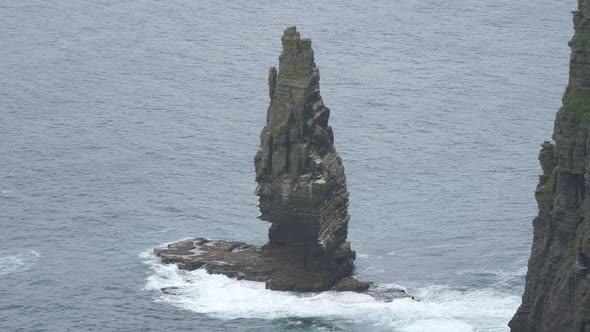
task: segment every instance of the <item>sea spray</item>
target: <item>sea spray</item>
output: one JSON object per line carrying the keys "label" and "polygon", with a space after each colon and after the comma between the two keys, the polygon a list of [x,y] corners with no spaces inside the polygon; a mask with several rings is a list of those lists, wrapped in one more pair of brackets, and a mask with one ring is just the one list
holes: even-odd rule
{"label": "sea spray", "polygon": [[179,308],[221,319],[251,318],[272,320],[296,317],[301,318],[310,318],[319,317],[323,320],[347,321],[352,323],[373,326],[377,330],[385,328],[389,330],[404,331],[507,331],[506,322],[517,307],[519,302],[518,296],[505,293],[500,289],[494,288],[459,290],[443,285],[431,285],[409,290],[418,297],[416,301],[409,299],[401,299],[390,302],[381,302],[368,295],[349,292],[329,292],[305,294],[265,290],[264,283],[231,279],[221,275],[209,275],[202,269],[191,271],[180,270],[174,265],[161,264],[150,252],[143,252],[141,257],[151,270],[143,290],[154,292],[155,301],[168,303]]}

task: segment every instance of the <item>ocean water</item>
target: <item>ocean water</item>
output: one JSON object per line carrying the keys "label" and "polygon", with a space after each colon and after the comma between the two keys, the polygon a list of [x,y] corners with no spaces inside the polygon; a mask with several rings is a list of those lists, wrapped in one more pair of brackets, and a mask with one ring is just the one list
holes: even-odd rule
{"label": "ocean water", "polygon": [[[132,1],[21,0],[0,2],[0,331],[503,331],[520,302],[532,236],[531,220],[537,212],[533,194],[540,168],[536,159],[540,144],[551,137],[554,116],[567,81],[571,16],[576,1],[542,0],[534,2],[465,0],[277,1],[148,0]],[[194,236],[264,243],[268,224],[257,219],[253,161],[268,105],[267,68],[277,64],[283,28],[296,24],[303,37],[311,38],[320,70],[322,97],[331,110],[336,146],[345,164],[351,197],[349,238],[358,253],[356,275],[365,280],[404,287],[418,299],[381,303],[365,295],[348,293],[296,294],[266,291],[261,284],[207,275],[202,271],[184,272],[159,264],[149,252],[156,246]],[[162,294],[160,287],[179,287],[173,294]]]}

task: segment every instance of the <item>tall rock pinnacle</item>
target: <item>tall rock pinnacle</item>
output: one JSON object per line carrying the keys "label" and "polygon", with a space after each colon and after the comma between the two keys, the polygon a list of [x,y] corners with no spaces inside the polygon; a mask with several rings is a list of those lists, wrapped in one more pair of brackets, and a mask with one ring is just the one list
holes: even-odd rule
{"label": "tall rock pinnacle", "polygon": [[534,234],[531,256],[528,265],[525,290],[521,305],[509,324],[513,332],[540,332],[565,331],[586,332],[590,330],[590,193],[590,164],[590,0],[578,0],[578,10],[573,12],[575,33],[569,44],[571,48],[569,84],[563,98],[563,106],[556,116],[553,138],[556,143],[544,142],[539,157],[543,171],[535,195],[540,212],[533,222]]}
{"label": "tall rock pinnacle", "polygon": [[[352,253],[346,240],[349,217],[348,210],[348,194],[343,164],[333,145],[334,141],[332,129],[328,124],[330,109],[325,106],[320,95],[319,82],[319,71],[314,62],[314,55],[310,40],[301,38],[295,27],[285,29],[282,39],[283,49],[279,59],[279,69],[271,68],[268,76],[270,103],[267,114],[266,125],[261,132],[260,147],[255,158],[257,188],[256,193],[259,197],[260,219],[271,222],[266,250],[274,255],[281,255],[292,264],[306,270],[315,270],[336,264],[349,273],[352,268]],[[274,285],[280,289],[284,286]]]}
{"label": "tall rock pinnacle", "polygon": [[279,59],[279,71],[271,67],[268,78],[270,102],[265,126],[260,136],[260,147],[254,159],[258,186],[256,192],[259,197],[260,219],[271,222],[268,243],[260,247],[241,242],[194,238],[154,249],[154,253],[166,264],[175,264],[179,269],[192,270],[203,268],[210,274],[222,274],[232,278],[263,282],[268,289],[285,291],[318,292],[332,289],[336,291],[354,291],[368,294],[380,300],[389,301],[398,298],[413,298],[401,289],[377,286],[357,279],[351,276],[355,254],[346,240],[349,217],[348,210],[348,194],[343,164],[333,145],[334,141],[332,130],[328,123],[330,111],[323,103],[319,89],[319,71],[314,62],[314,56],[310,40],[301,38],[295,27],[285,29],[282,40],[283,49]]}

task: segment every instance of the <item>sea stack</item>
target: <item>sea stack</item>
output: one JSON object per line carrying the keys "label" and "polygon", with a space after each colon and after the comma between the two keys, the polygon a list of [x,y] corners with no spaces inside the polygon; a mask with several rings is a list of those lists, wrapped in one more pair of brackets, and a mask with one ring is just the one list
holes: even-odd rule
{"label": "sea stack", "polygon": [[310,40],[301,38],[295,27],[285,29],[282,39],[282,52],[279,58],[279,69],[271,68],[268,79],[270,102],[267,113],[266,123],[260,137],[260,147],[254,159],[257,185],[256,193],[259,198],[260,219],[270,222],[268,243],[260,247],[241,242],[211,240],[204,238],[196,238],[175,243],[153,250],[163,263],[176,264],[180,269],[191,270],[202,268],[212,274],[222,274],[233,278],[265,282],[267,288],[273,290],[308,292],[316,292],[328,290],[365,292],[383,301],[409,297],[403,290],[395,288],[381,288],[371,283],[357,280],[351,276],[355,254],[346,240],[349,219],[347,186],[342,161],[334,147],[334,135],[328,123],[330,111],[323,103],[319,88],[319,71],[314,62],[314,56]]}
{"label": "sea stack", "polygon": [[328,288],[352,271],[354,255],[346,239],[349,219],[348,206],[348,194],[343,164],[335,149],[332,129],[328,124],[330,109],[325,106],[320,95],[319,82],[319,71],[314,62],[314,55],[310,40],[301,38],[295,27],[289,27],[284,32],[278,72],[273,66],[269,72],[269,87],[270,103],[267,113],[266,125],[261,132],[260,148],[255,158],[256,178],[258,185],[256,192],[259,198],[260,219],[270,222],[269,241],[264,249],[269,255],[278,256],[291,267],[279,276],[274,276],[268,286],[272,289],[282,289],[299,288],[299,284],[309,278],[314,278],[318,288]]}
{"label": "sea stack", "polygon": [[590,332],[590,193],[590,163],[590,0],[578,0],[578,9],[572,13],[575,33],[569,44],[571,48],[569,84],[563,97],[563,105],[556,116],[553,138],[555,144],[544,142],[539,157],[543,172],[535,193],[540,213],[533,221],[534,235],[531,254],[528,265],[525,290],[521,305],[509,324],[513,332],[548,332],[561,331]]}

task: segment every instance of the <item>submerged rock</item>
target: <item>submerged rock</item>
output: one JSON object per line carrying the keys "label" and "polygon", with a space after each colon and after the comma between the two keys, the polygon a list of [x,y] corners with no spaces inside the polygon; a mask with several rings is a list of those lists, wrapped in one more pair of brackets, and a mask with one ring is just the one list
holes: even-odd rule
{"label": "submerged rock", "polygon": [[543,172],[534,195],[538,203],[539,213],[533,222],[534,235],[522,303],[509,325],[513,332],[590,331],[590,275],[587,270],[590,256],[590,194],[590,162],[590,0],[578,0],[578,10],[573,12],[575,33],[570,42],[572,53],[570,60],[570,76],[569,83],[563,98],[563,105],[556,117],[553,137],[555,144],[544,142],[539,157]]}
{"label": "submerged rock", "polygon": [[365,292],[373,297],[377,300],[385,302],[390,302],[396,299],[405,298],[410,298],[413,300],[415,300],[414,296],[408,295],[404,289],[392,287],[388,287],[376,286],[371,283],[371,287]]}

